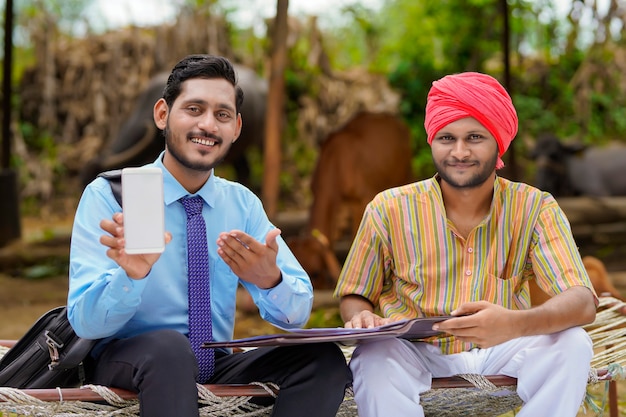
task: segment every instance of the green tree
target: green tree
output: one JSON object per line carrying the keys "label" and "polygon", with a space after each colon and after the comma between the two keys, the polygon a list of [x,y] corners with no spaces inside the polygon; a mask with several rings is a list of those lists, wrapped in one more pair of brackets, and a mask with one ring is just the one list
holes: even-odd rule
{"label": "green tree", "polygon": [[388,75],[391,85],[402,93],[401,113],[412,127],[415,153],[415,167],[419,177],[432,174],[432,165],[423,127],[426,96],[433,80],[449,73],[464,71],[485,71],[501,51],[501,23],[502,19],[497,0],[452,0],[432,1],[392,0],[384,3],[380,11],[374,12],[354,6],[345,11],[354,17],[351,25],[334,31],[331,51],[342,58],[338,61],[343,66],[349,66],[345,59],[350,58],[358,64],[365,65],[372,71]]}

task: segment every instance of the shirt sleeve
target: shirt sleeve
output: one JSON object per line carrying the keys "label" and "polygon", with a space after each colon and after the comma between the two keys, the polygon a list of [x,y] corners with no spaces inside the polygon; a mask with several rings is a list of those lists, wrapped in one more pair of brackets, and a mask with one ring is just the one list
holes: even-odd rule
{"label": "shirt sleeve", "polygon": [[[282,276],[281,282],[276,286],[270,289],[262,289],[252,284],[242,281],[242,285],[249,291],[263,319],[281,328],[289,329],[303,327],[310,317],[313,301],[313,289],[310,279],[280,235],[277,239],[279,247],[276,261]],[[250,229],[248,233],[264,244],[267,233],[274,227],[269,220],[259,199],[255,198],[251,204],[250,215]]]}
{"label": "shirt sleeve", "polygon": [[385,247],[383,237],[384,231],[383,222],[379,214],[375,209],[372,202],[366,208],[360,225],[341,272],[334,294],[335,298],[352,294],[360,295],[371,301],[373,305],[377,305],[382,291],[389,258],[389,254]]}
{"label": "shirt sleeve", "polygon": [[85,188],[76,210],[71,239],[68,302],[68,318],[77,335],[84,338],[95,339],[107,337],[116,333],[133,315],[141,300],[141,296],[146,280],[133,280],[128,277],[123,269],[106,256],[106,247],[100,243],[99,238],[105,233],[99,226],[101,219],[110,219],[115,212],[121,211],[121,207],[116,203],[107,180],[100,178]]}
{"label": "shirt sleeve", "polygon": [[573,237],[568,219],[553,197],[547,196],[544,200],[535,228],[533,236],[533,246],[531,252],[531,260],[538,286],[548,294],[552,296],[560,293],[573,286],[585,286],[593,292],[597,304],[597,297],[583,263],[577,246]]}

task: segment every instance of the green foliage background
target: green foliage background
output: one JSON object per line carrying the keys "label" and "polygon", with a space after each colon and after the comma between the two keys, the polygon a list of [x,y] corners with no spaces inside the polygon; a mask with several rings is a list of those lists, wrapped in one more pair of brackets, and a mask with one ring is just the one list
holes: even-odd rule
{"label": "green foliage background", "polygon": [[[518,137],[513,146],[523,181],[532,179],[532,162],[525,159],[528,139],[549,130],[566,139],[590,143],[601,143],[626,137],[626,87],[622,75],[626,68],[626,48],[621,11],[626,5],[623,0],[613,1],[605,11],[596,2],[571,1],[567,10],[558,12],[556,2],[549,0],[509,0],[506,4],[509,13],[510,83],[508,87],[518,111],[520,126]],[[463,71],[486,72],[505,82],[504,45],[504,0],[389,0],[380,2],[380,9],[370,9],[357,2],[334,11],[339,17],[332,26],[323,28],[323,46],[333,68],[339,70],[361,67],[386,76],[391,84],[402,96],[401,113],[412,129],[414,142],[414,166],[417,177],[432,176],[433,168],[423,126],[425,100],[432,81],[451,73]],[[15,67],[14,82],[18,84],[24,67],[34,64],[32,30],[34,26],[50,25],[50,30],[68,38],[82,36],[78,28],[85,27],[87,9],[94,0],[25,0],[17,3],[15,38]],[[299,96],[316,94],[315,76],[321,71],[307,60],[311,45],[304,37],[295,41],[289,50],[289,67],[287,73],[287,128],[285,137],[294,159],[294,171],[304,175],[314,167],[315,152],[297,143],[296,120]],[[269,41],[266,35],[239,25],[233,12],[249,4],[240,0],[186,1],[179,6],[195,13],[222,14],[229,23],[231,42],[236,55],[261,71],[269,53]],[[47,133],[17,120],[18,125],[30,148],[42,155],[48,163],[54,164],[55,146]],[[283,188],[289,189],[292,177],[285,175],[281,180]],[[262,158],[257,154],[255,171],[260,173]],[[19,107],[19,97],[14,97],[15,106]],[[62,172],[64,167],[57,167],[55,172]]]}
{"label": "green foliage background", "polygon": [[[380,9],[369,9],[356,2],[337,11],[345,19],[324,31],[324,47],[334,69],[348,69],[357,66],[385,75],[391,84],[402,96],[401,113],[412,129],[414,142],[414,166],[417,177],[432,176],[433,168],[423,126],[425,100],[432,81],[451,73],[466,71],[487,72],[505,83],[504,42],[508,41],[509,49],[510,83],[508,87],[517,109],[520,122],[518,138],[513,145],[522,180],[532,181],[533,164],[525,158],[529,143],[539,132],[552,131],[566,140],[601,144],[613,140],[622,141],[626,136],[626,91],[621,74],[626,70],[624,26],[619,13],[626,5],[623,0],[611,2],[611,8],[603,9],[599,4],[574,0],[559,9],[558,2],[550,0],[510,0],[505,4],[508,11],[509,37],[505,40],[504,0],[388,0],[381,3]],[[298,94],[314,93],[315,83],[311,81],[320,68],[307,66],[306,40],[300,40],[290,52],[290,70],[287,77],[291,100],[296,100]],[[238,39],[244,31],[233,30],[233,39]],[[289,111],[297,111],[296,105]]]}
{"label": "green foliage background", "polygon": [[[626,137],[624,92],[619,58],[625,49],[623,24],[617,12],[626,6],[624,1],[614,2],[619,8],[602,11],[597,4],[589,6],[580,1],[573,1],[567,14],[557,12],[556,2],[547,0],[511,0],[506,3],[509,13],[510,81],[508,87],[517,109],[520,122],[519,138],[532,138],[542,131],[551,131],[565,139],[593,143],[604,143],[610,140],[622,140]],[[451,0],[433,1],[391,0],[384,3],[379,13],[352,6],[344,11],[354,17],[349,25],[333,29],[328,37],[329,51],[336,66],[365,65],[372,71],[386,74],[394,87],[402,93],[402,114],[412,127],[415,143],[415,169],[421,178],[432,174],[432,168],[423,125],[426,96],[432,81],[451,73],[466,71],[477,71],[491,74],[504,83],[504,2],[497,0]],[[525,142],[519,139],[513,143],[520,157],[517,163],[524,166]],[[532,174],[531,165],[524,174],[527,180]]]}

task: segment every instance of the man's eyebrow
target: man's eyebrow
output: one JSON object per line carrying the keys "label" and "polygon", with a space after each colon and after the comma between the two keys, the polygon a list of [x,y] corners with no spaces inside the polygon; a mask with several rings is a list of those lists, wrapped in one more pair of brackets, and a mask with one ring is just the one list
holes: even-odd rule
{"label": "man's eyebrow", "polygon": [[454,134],[450,132],[446,131],[440,131],[434,136],[454,136]]}
{"label": "man's eyebrow", "polygon": [[[183,105],[196,104],[207,107],[210,104],[207,100],[199,98],[191,98],[184,100],[182,103]],[[230,111],[235,112],[235,108],[232,104],[224,102],[225,103],[218,103],[216,107],[216,108],[221,109],[229,110]]]}
{"label": "man's eyebrow", "polygon": [[219,108],[220,108],[228,110],[232,112],[236,112],[236,111],[235,107],[230,104],[226,103],[224,103],[219,106]]}
{"label": "man's eyebrow", "polygon": [[473,134],[482,136],[486,138],[495,138],[496,137],[489,129],[485,128],[484,129],[476,130],[469,132],[469,134]]}

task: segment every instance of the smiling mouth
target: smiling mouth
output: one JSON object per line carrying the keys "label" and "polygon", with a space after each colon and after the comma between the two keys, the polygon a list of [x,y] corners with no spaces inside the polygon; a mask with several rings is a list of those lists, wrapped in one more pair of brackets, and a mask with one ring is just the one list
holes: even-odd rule
{"label": "smiling mouth", "polygon": [[206,146],[215,146],[217,143],[217,141],[213,139],[204,138],[198,137],[193,137],[190,139],[192,143],[199,144]]}
{"label": "smiling mouth", "polygon": [[454,163],[452,164],[448,164],[449,167],[459,169],[467,169],[475,165],[472,163]]}

